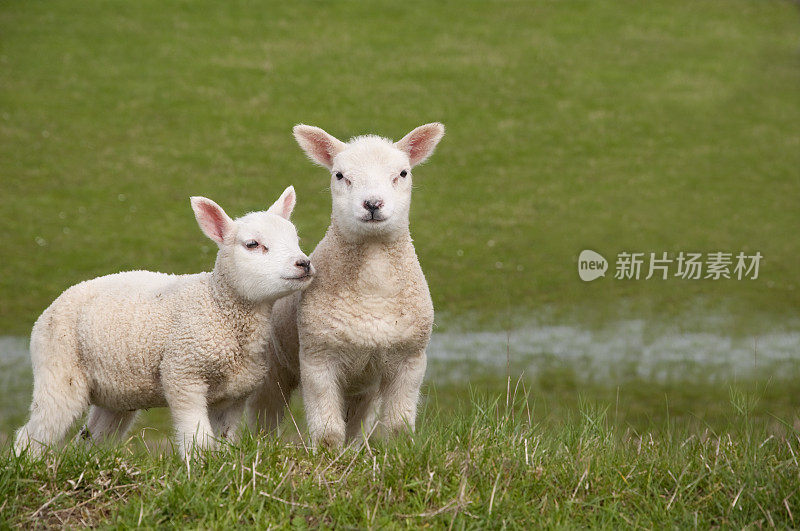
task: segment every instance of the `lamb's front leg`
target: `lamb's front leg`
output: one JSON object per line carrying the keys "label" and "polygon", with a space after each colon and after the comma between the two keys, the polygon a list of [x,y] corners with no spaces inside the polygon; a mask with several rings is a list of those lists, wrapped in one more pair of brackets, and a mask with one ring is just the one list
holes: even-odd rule
{"label": "lamb's front leg", "polygon": [[382,379],[380,392],[382,404],[381,421],[384,430],[389,434],[394,434],[408,429],[414,432],[420,389],[426,369],[426,355],[424,349],[403,360]]}
{"label": "lamb's front leg", "polygon": [[171,412],[176,432],[176,440],[182,457],[187,460],[194,456],[194,451],[212,448],[214,444],[214,436],[208,415],[207,396],[207,385],[201,382],[176,381],[164,384],[165,396]]}
{"label": "lamb's front leg", "polygon": [[320,445],[332,448],[339,448],[344,444],[345,436],[344,401],[339,381],[339,377],[336,365],[330,359],[334,357],[321,352],[305,352],[301,349],[300,358],[301,386],[307,421],[312,444],[316,447]]}

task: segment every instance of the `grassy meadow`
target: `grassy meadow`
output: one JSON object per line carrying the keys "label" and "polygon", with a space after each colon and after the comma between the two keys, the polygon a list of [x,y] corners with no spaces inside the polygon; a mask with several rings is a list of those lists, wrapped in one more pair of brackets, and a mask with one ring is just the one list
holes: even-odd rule
{"label": "grassy meadow", "polygon": [[[0,393],[0,528],[97,525],[103,527],[430,527],[441,528],[799,526],[800,366],[791,358],[768,364],[760,338],[785,350],[800,343],[800,287],[797,270],[800,253],[800,14],[796,2],[772,0],[417,2],[95,2],[8,2],[0,6]],[[94,450],[71,444],[37,464],[13,458],[6,443],[25,418],[31,383],[30,366],[12,355],[42,310],[65,288],[87,278],[134,268],[185,274],[212,268],[215,248],[199,231],[188,203],[191,195],[209,196],[234,216],[269,206],[289,183],[298,190],[295,224],[309,253],[329,225],[328,172],[309,163],[290,135],[294,123],[316,124],[342,139],[371,132],[396,139],[427,121],[443,121],[448,133],[429,162],[415,170],[411,232],[434,299],[437,333],[499,332],[563,324],[601,332],[616,322],[643,322],[645,345],[634,357],[650,357],[647,341],[687,334],[708,342],[753,341],[753,368],[713,378],[714,363],[692,343],[676,342],[670,368],[642,374],[632,362],[602,378],[586,377],[577,362],[559,364],[563,351],[554,343],[545,363],[528,364],[531,353],[509,341],[508,352],[488,371],[478,345],[469,363],[432,359],[416,435],[334,454],[309,452],[303,442],[302,404],[292,404],[298,427],[287,421],[282,438],[252,436],[187,468],[168,450],[169,420],[166,410],[145,412],[127,444]],[[620,252],[759,252],[764,256],[758,280],[614,280],[613,259]],[[605,278],[584,284],[576,273],[578,253],[593,248],[612,262]]]}
{"label": "grassy meadow", "polygon": [[[0,173],[2,177],[0,291],[0,332],[26,334],[36,316],[67,286],[87,278],[131,268],[190,273],[212,267],[212,248],[197,228],[188,204],[189,195],[209,195],[235,215],[266,206],[290,183],[299,191],[295,221],[309,251],[321,237],[329,221],[328,175],[307,161],[289,133],[295,122],[315,124],[342,138],[371,132],[397,139],[420,123],[439,120],[449,132],[430,162],[416,171],[411,227],[443,327],[468,319],[494,328],[547,304],[565,312],[676,314],[699,303],[728,308],[746,324],[755,312],[776,316],[797,315],[800,292],[795,269],[800,251],[797,182],[800,153],[797,7],[788,1],[691,2],[450,2],[401,6],[358,2],[294,4],[242,2],[116,2],[7,2],[0,11],[2,41],[0,91]],[[579,281],[575,271],[578,252],[589,247],[611,259],[620,251],[760,251],[764,256],[760,281]]]}
{"label": "grassy meadow", "polygon": [[728,431],[691,433],[668,423],[642,432],[617,429],[609,410],[586,401],[558,426],[534,423],[523,395],[498,398],[472,395],[470,414],[449,414],[425,407],[420,429],[414,436],[386,444],[376,441],[336,453],[313,453],[303,445],[265,437],[255,440],[246,433],[243,441],[186,466],[176,457],[148,447],[145,435],[132,436],[125,445],[89,449],[76,444],[35,463],[3,453],[6,466],[0,469],[0,491],[6,496],[0,511],[0,526],[84,526],[166,528],[189,526],[196,528],[268,527],[281,528],[505,528],[514,529],[579,527],[628,528],[796,527],[799,440],[797,433],[777,435],[754,425],[749,417],[751,396],[732,396]]}

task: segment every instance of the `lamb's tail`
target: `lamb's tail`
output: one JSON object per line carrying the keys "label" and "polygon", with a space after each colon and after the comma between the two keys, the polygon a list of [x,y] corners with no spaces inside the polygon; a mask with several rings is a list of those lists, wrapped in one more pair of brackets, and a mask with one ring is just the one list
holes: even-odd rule
{"label": "lamb's tail", "polygon": [[34,381],[33,397],[30,409],[30,419],[16,434],[14,449],[18,455],[27,449],[33,455],[39,455],[46,446],[60,442],[76,419],[84,412],[89,402],[89,385],[85,374],[80,366],[76,339],[73,331],[58,320],[49,308],[35,324],[32,332],[30,349]]}

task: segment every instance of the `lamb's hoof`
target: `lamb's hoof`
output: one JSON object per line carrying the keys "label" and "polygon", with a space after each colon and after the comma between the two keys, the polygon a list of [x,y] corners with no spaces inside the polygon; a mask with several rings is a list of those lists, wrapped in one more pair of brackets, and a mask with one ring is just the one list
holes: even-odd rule
{"label": "lamb's hoof", "polygon": [[25,457],[30,460],[37,460],[43,458],[47,447],[32,440],[26,441],[18,441],[13,446],[13,451],[16,457],[21,458]]}
{"label": "lamb's hoof", "polygon": [[344,442],[344,435],[342,434],[329,432],[322,435],[322,436],[317,442],[318,447],[330,450],[339,450],[343,446]]}
{"label": "lamb's hoof", "polygon": [[85,440],[83,441],[90,440],[92,438],[90,431],[87,425],[84,425],[77,434],[76,439]]}

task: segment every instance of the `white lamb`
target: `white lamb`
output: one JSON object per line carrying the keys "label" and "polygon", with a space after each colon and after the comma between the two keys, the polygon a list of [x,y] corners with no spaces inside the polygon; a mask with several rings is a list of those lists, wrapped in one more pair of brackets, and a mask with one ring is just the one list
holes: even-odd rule
{"label": "white lamb", "polygon": [[409,213],[412,184],[411,168],[428,158],[444,134],[444,126],[436,122],[418,127],[396,143],[376,136],[361,136],[344,143],[319,128],[303,125],[294,127],[294,137],[310,158],[331,171],[332,214],[330,228],[312,254],[318,276],[308,290],[277,302],[273,313],[270,352],[273,359],[264,385],[259,388],[249,403],[251,421],[257,421],[263,428],[272,429],[279,423],[291,392],[300,384],[312,443],[336,448],[361,433],[369,433],[378,419],[387,433],[414,429],[419,391],[426,368],[426,349],[431,335],[434,313],[428,286],[418,261],[409,232]]}
{"label": "white lamb", "polygon": [[18,431],[14,447],[18,454],[27,448],[38,456],[46,446],[61,441],[74,421],[91,405],[86,428],[91,438],[98,441],[128,431],[139,409],[170,406],[181,454],[190,457],[194,449],[212,448],[216,438],[233,437],[247,397],[265,377],[267,363],[265,343],[269,333],[269,319],[273,301],[307,287],[315,272],[299,247],[296,229],[288,220],[295,203],[295,190],[290,186],[266,212],[253,212],[233,221],[213,200],[193,196],[190,202],[202,231],[220,247],[213,272],[188,275],[174,275],[144,271],[124,272],[94,279],[70,287],[45,310],[32,328],[31,345],[34,385],[30,421]]}

